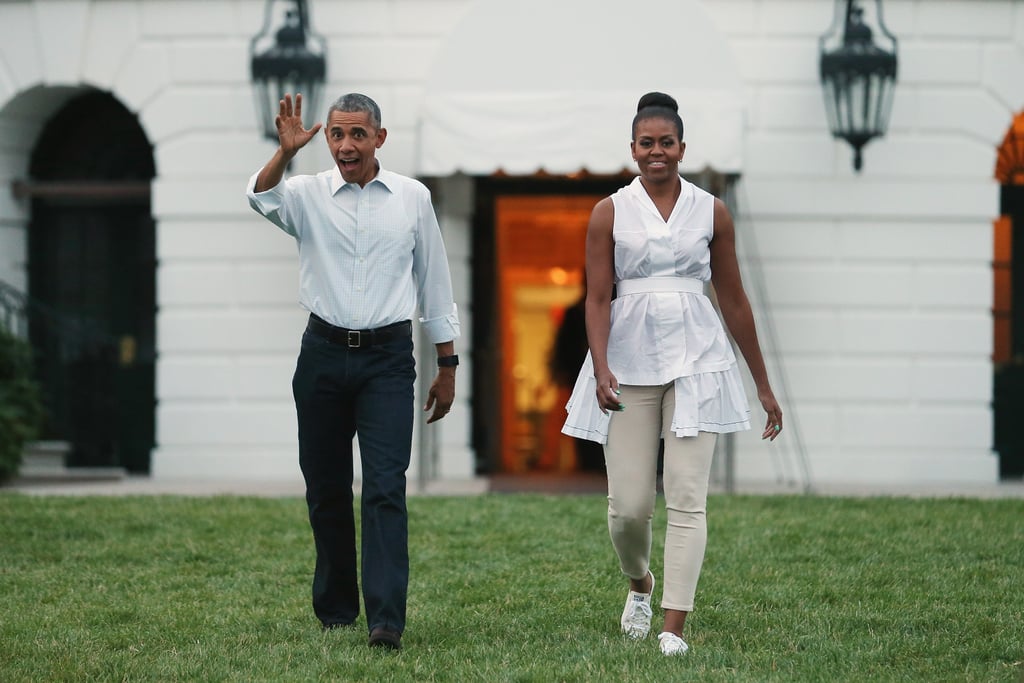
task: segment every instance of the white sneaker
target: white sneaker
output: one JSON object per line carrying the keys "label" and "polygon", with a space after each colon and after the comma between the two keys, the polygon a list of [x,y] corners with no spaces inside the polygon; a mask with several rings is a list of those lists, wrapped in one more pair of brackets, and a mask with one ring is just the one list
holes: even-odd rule
{"label": "white sneaker", "polygon": [[661,653],[667,656],[677,656],[685,654],[689,649],[687,644],[683,639],[671,632],[662,632],[658,637]]}
{"label": "white sneaker", "polygon": [[655,580],[651,572],[651,591],[647,593],[640,593],[630,590],[627,598],[620,622],[623,633],[633,638],[638,639],[646,637],[649,633],[653,611],[651,605]]}

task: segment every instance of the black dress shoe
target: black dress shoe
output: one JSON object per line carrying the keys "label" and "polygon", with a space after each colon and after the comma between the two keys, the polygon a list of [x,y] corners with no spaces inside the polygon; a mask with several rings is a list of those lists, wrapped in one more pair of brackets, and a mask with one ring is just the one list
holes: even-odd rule
{"label": "black dress shoe", "polygon": [[401,650],[401,634],[395,631],[388,630],[383,628],[376,628],[371,631],[368,643],[370,647],[378,647],[391,650]]}

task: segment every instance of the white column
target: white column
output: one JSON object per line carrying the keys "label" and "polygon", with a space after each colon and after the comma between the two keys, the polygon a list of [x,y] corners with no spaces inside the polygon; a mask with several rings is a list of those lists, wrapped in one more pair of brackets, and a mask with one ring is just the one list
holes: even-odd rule
{"label": "white column", "polygon": [[[472,302],[471,271],[473,184],[471,178],[459,175],[441,179],[435,186],[436,194],[434,198],[450,264],[455,300],[458,307],[462,336],[454,343],[460,358],[456,387],[456,401],[450,414],[427,429],[436,428],[433,479],[449,480],[470,479],[475,475],[474,453],[471,443],[472,407],[471,384],[472,363],[471,358]],[[435,368],[433,349],[428,355],[421,358],[421,368],[432,375]]]}

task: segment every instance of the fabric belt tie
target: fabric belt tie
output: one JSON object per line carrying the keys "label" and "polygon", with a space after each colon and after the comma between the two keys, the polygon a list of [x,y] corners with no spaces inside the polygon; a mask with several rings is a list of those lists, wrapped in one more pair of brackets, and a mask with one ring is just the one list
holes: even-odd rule
{"label": "fabric belt tie", "polygon": [[623,296],[648,293],[682,293],[705,294],[705,283],[698,279],[686,277],[667,277],[651,277],[622,280],[615,284],[617,296]]}
{"label": "fabric belt tie", "polygon": [[332,325],[314,314],[310,314],[307,326],[307,330],[333,343],[352,348],[364,348],[378,345],[396,338],[411,336],[411,321],[407,320],[373,329],[352,330]]}

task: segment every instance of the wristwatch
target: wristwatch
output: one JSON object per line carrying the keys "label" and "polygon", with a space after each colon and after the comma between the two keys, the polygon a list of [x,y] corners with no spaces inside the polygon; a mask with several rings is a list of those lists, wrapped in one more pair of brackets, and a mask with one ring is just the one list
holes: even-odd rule
{"label": "wristwatch", "polygon": [[438,367],[455,367],[459,365],[459,360],[458,355],[454,354],[447,356],[442,356],[437,358],[437,363]]}

